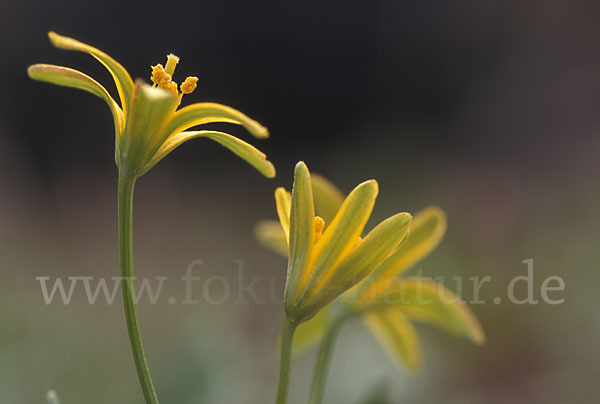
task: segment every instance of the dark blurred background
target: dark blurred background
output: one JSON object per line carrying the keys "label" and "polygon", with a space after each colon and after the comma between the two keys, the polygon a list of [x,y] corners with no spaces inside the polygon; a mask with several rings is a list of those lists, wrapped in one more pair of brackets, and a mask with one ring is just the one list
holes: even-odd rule
{"label": "dark blurred background", "polygon": [[[190,261],[205,260],[199,275],[238,279],[236,260],[243,259],[245,276],[274,278],[274,291],[282,297],[285,262],[254,242],[253,227],[258,219],[275,217],[272,193],[276,186],[291,187],[293,165],[300,159],[347,191],[363,179],[378,178],[381,190],[372,223],[400,210],[415,212],[429,204],[439,204],[449,215],[449,230],[441,247],[422,264],[423,274],[445,276],[447,285],[456,290],[452,277],[493,276],[480,294],[486,304],[471,306],[485,328],[489,342],[480,349],[422,326],[425,367],[416,375],[396,370],[361,324],[348,325],[336,350],[326,398],[327,403],[594,403],[600,390],[593,376],[600,373],[598,291],[600,114],[600,3],[591,0],[409,1],[396,0],[279,2],[230,0],[186,2],[32,1],[4,0],[0,17],[1,90],[0,104],[0,403],[40,403],[46,390],[56,388],[64,403],[142,403],[118,303],[89,305],[82,291],[76,292],[72,304],[45,304],[37,277],[118,276],[116,241],[116,176],[113,127],[108,109],[95,96],[28,80],[26,66],[39,62],[67,65],[87,72],[116,94],[110,77],[90,56],[53,49],[45,34],[50,30],[93,44],[119,60],[133,76],[148,78],[151,64],[162,63],[170,51],[181,57],[175,80],[197,74],[200,87],[183,102],[216,101],[238,108],[269,127],[272,137],[266,141],[249,140],[267,154],[278,170],[277,179],[268,181],[221,147],[203,139],[186,144],[140,180],[137,190],[135,218],[136,271],[139,277],[169,276],[165,289],[182,297],[181,277]],[[140,312],[150,364],[163,403],[272,403],[278,363],[274,342],[284,313],[277,303],[170,305],[164,299],[155,305],[141,304]],[[566,301],[559,305],[492,304],[513,277],[526,274],[525,259],[534,258],[536,299],[546,276],[562,276],[567,289],[554,295]],[[314,354],[295,362],[292,403],[305,401]],[[250,139],[241,128],[227,127],[228,132]],[[270,289],[263,283],[259,294],[267,300]],[[471,292],[465,284],[461,295],[469,299]]]}

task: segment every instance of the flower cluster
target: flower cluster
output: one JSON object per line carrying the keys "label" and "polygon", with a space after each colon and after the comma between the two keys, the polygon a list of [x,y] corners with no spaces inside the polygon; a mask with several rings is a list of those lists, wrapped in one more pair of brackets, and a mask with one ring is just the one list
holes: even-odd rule
{"label": "flower cluster", "polygon": [[[373,262],[367,277],[334,301],[335,310],[327,308],[320,311],[310,320],[298,328],[294,344],[297,352],[301,352],[318,342],[338,313],[361,318],[392,357],[410,369],[415,369],[420,365],[422,356],[418,337],[411,320],[435,325],[455,335],[467,338],[478,344],[484,343],[484,337],[481,327],[466,305],[455,295],[440,284],[427,279],[414,277],[400,278],[404,273],[428,255],[439,244],[446,230],[446,218],[444,212],[436,207],[429,207],[416,214],[410,225],[410,234],[406,237],[382,259]],[[289,232],[285,213],[290,210],[285,204],[284,194],[280,190],[276,194],[277,210],[282,224],[267,220],[257,223],[256,236],[263,245],[283,256],[288,257],[287,241]],[[343,193],[324,177],[313,173],[311,180],[316,212],[324,221],[335,220],[346,202]],[[316,290],[322,290],[324,285],[315,284]],[[349,274],[354,268],[341,268]],[[361,251],[364,256],[368,256],[367,251]]]}
{"label": "flower cluster", "polygon": [[[311,175],[305,163],[299,162],[295,167],[292,191],[276,188],[275,199],[279,222],[263,221],[257,225],[256,235],[263,244],[288,258],[284,303],[286,316],[282,333],[280,379],[277,404],[286,403],[292,349],[322,341],[310,400],[311,404],[319,404],[322,400],[331,347],[342,322],[353,317],[361,318],[395,359],[412,370],[421,363],[420,342],[412,322],[419,321],[436,325],[453,334],[467,338],[480,345],[485,339],[481,327],[466,305],[454,294],[438,283],[419,277],[405,278],[400,276],[435,249],[445,233],[446,217],[438,207],[428,207],[414,216],[404,212],[393,215],[366,232],[365,227],[374,207],[379,190],[376,180],[368,180],[358,185],[346,196],[329,181],[317,175]],[[99,82],[83,73],[67,67],[44,64],[29,66],[28,73],[32,79],[84,90],[104,100],[112,113],[115,132],[115,161],[119,170],[119,252],[124,310],[132,352],[143,394],[148,404],[159,404],[145,357],[134,298],[133,275],[132,207],[135,182],[178,146],[191,139],[204,137],[217,142],[245,160],[266,177],[275,177],[275,169],[264,154],[249,144],[226,133],[210,130],[189,130],[196,126],[218,122],[241,125],[257,138],[267,138],[269,134],[266,128],[237,110],[220,104],[206,102],[180,107],[183,96],[192,93],[197,87],[198,77],[188,76],[179,85],[173,78],[180,59],[171,53],[165,63],[151,66],[150,84],[141,79],[133,80],[124,67],[104,52],[80,41],[49,32],[50,41],[57,48],[88,53],[101,63],[112,75],[119,97],[117,102]],[[47,401],[57,403],[56,393],[50,392]]]}

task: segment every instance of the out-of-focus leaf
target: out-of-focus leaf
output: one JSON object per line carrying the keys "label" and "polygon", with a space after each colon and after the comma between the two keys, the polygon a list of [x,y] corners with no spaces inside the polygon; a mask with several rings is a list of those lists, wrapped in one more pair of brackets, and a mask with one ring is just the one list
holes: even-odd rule
{"label": "out-of-focus leaf", "polygon": [[479,345],[486,341],[481,325],[465,303],[459,297],[439,283],[430,280],[419,278],[408,278],[403,280],[397,280],[388,290],[385,297],[385,304],[397,305],[410,319],[434,325],[441,328],[454,335],[466,338]]}
{"label": "out-of-focus leaf", "polygon": [[400,309],[394,307],[386,310],[368,312],[364,317],[366,323],[377,339],[398,366],[404,366],[410,370],[416,370],[422,362],[422,351],[418,335],[414,327],[408,318]]}
{"label": "out-of-focus leaf", "polygon": [[280,222],[272,220],[261,220],[255,227],[255,235],[257,239],[263,246],[286,258],[288,257],[288,246],[286,237],[281,225]]}
{"label": "out-of-focus leaf", "polygon": [[46,398],[47,404],[60,404],[60,402],[57,395],[55,391],[51,390],[47,392]]}

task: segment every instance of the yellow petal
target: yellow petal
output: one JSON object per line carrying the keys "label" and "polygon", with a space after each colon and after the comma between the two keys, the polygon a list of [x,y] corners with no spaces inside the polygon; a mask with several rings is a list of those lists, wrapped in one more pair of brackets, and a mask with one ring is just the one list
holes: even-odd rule
{"label": "yellow petal", "polygon": [[119,158],[121,170],[128,170],[138,176],[146,172],[150,160],[165,141],[162,137],[161,128],[178,105],[178,97],[162,89],[154,88],[138,79],[135,89],[129,113],[127,117],[125,130],[122,138]]}
{"label": "yellow petal", "polygon": [[434,325],[454,335],[466,338],[479,345],[486,341],[481,325],[465,303],[457,296],[442,285],[430,280],[419,278],[406,278],[408,279],[395,281],[393,285],[386,294],[385,303],[394,305],[400,309],[410,318],[414,320]]}
{"label": "yellow petal", "polygon": [[107,54],[91,46],[69,37],[59,35],[53,32],[49,32],[48,35],[51,42],[54,46],[61,49],[78,51],[88,53],[99,61],[107,69],[114,79],[119,95],[121,102],[121,106],[126,116],[134,89],[134,84],[129,74],[122,65],[117,62]]}
{"label": "yellow petal", "polygon": [[290,223],[291,201],[291,195],[288,191],[281,187],[278,187],[275,192],[276,207],[281,226],[285,236],[286,242],[289,246],[289,233]]}
{"label": "yellow petal", "polygon": [[267,138],[269,135],[268,130],[257,122],[238,111],[230,107],[215,103],[197,103],[182,108],[175,113],[164,130],[168,137],[195,126],[210,123],[216,123],[221,122],[238,124],[241,125],[253,135],[258,138]]}
{"label": "yellow petal", "polygon": [[317,174],[312,174],[311,178],[315,203],[315,207],[316,213],[324,219],[326,223],[330,223],[334,218],[337,212],[342,205],[345,197],[343,193],[333,184],[325,178]]}
{"label": "yellow petal", "polygon": [[275,176],[275,169],[271,162],[266,159],[266,155],[251,145],[238,138],[222,132],[210,131],[191,131],[183,132],[171,137],[160,147],[152,158],[144,168],[142,174],[146,172],[176,148],[189,140],[202,137],[205,137],[218,143],[225,147],[257,169],[260,173],[267,177],[271,178]]}
{"label": "yellow petal", "polygon": [[303,315],[301,306],[297,304],[297,297],[301,292],[302,281],[309,269],[309,262],[313,248],[314,228],[314,208],[310,174],[304,162],[298,162],[295,168],[290,217],[290,234],[289,238],[290,250],[285,296],[286,311],[289,316],[299,321]]}
{"label": "yellow petal", "polygon": [[124,122],[122,110],[109,94],[105,88],[92,78],[83,73],[76,70],[65,67],[45,64],[37,64],[29,67],[28,72],[29,77],[35,80],[46,82],[62,86],[80,89],[95,95],[104,100],[108,105],[112,113],[115,124],[117,146],[120,139],[123,129]]}
{"label": "yellow petal", "polygon": [[383,221],[378,225],[343,258],[341,262],[320,279],[315,290],[314,294],[337,290],[344,291],[355,285],[363,279],[392,253],[405,238],[408,234],[412,216],[407,213],[399,213]]}
{"label": "yellow petal", "polygon": [[419,338],[416,330],[407,317],[399,309],[393,308],[379,312],[370,312],[363,317],[365,322],[376,338],[388,354],[398,366],[404,366],[410,370],[414,370],[418,369],[422,362],[422,350]]}
{"label": "yellow petal", "polygon": [[440,242],[446,230],[446,217],[443,211],[436,207],[429,207],[415,215],[409,236],[405,243],[399,248],[397,252],[386,261],[377,271],[377,275],[383,277],[397,276],[403,273],[429,254]]}
{"label": "yellow petal", "polygon": [[281,226],[280,222],[272,220],[261,220],[255,227],[254,231],[256,237],[260,244],[261,244],[272,251],[286,258],[289,256],[288,239]]}
{"label": "yellow petal", "polygon": [[[332,222],[327,226],[321,239],[315,246],[310,263],[310,272],[306,272],[300,284],[303,295],[298,297],[298,304],[302,303],[313,296],[313,292],[318,286],[321,281],[354,246],[357,242],[372,211],[378,191],[378,183],[374,180],[369,180],[357,186],[348,196]],[[314,302],[313,310],[318,310],[318,302]]]}
{"label": "yellow petal", "polygon": [[367,293],[372,299],[385,290],[387,282],[405,272],[429,254],[439,244],[446,230],[446,217],[443,211],[437,207],[428,207],[416,214],[410,228],[410,234],[404,242],[395,253],[391,255],[376,268],[366,281],[359,285],[354,292],[357,296],[361,295],[363,298],[367,298]]}

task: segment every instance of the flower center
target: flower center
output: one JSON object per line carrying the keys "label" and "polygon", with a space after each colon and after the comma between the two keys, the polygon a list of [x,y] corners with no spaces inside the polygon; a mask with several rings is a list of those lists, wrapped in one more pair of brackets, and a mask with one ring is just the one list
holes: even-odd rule
{"label": "flower center", "polygon": [[[151,66],[152,72],[150,79],[154,84],[153,86],[166,90],[176,95],[179,95],[178,86],[172,79],[175,69],[180,59],[172,53],[167,56],[167,61],[164,68],[162,64]],[[188,94],[194,91],[197,85],[198,78],[193,76],[188,76],[179,88],[182,94]]]}

